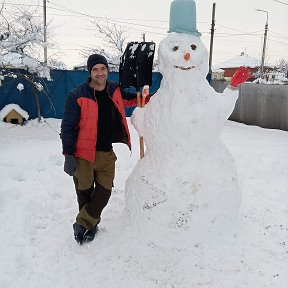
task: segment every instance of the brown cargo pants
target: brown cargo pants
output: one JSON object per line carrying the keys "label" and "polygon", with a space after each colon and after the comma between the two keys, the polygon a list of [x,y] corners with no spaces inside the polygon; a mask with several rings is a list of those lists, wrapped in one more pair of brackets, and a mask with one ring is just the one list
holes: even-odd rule
{"label": "brown cargo pants", "polygon": [[104,209],[108,202],[111,195],[111,192],[115,175],[115,163],[117,158],[112,149],[110,152],[97,151],[95,156],[94,163],[76,157],[77,167],[74,178],[75,187],[79,208],[79,212],[76,218],[76,222],[89,230],[93,228],[96,225],[100,223],[102,210]]}

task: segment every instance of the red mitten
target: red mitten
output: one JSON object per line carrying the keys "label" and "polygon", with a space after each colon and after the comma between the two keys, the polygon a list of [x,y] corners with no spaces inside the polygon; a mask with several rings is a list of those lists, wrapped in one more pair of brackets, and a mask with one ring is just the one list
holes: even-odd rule
{"label": "red mitten", "polygon": [[231,80],[231,86],[236,87],[240,84],[244,83],[245,81],[251,77],[250,69],[246,68],[242,66],[240,67],[239,67],[233,76]]}
{"label": "red mitten", "polygon": [[145,105],[146,98],[149,94],[149,85],[144,85],[142,91],[142,96],[141,107],[144,107]]}

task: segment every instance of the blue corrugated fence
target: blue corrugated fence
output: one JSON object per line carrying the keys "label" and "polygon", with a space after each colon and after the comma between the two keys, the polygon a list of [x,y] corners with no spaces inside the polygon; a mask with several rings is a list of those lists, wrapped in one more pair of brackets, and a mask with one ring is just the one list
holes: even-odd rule
{"label": "blue corrugated fence", "polygon": [[[52,82],[45,79],[40,79],[40,82],[47,94],[39,92],[38,90],[35,91],[38,96],[40,106],[41,114],[44,118],[56,118],[61,119],[63,115],[66,97],[69,91],[76,87],[78,85],[86,81],[88,75],[87,71],[52,70],[51,73]],[[32,92],[32,84],[24,77],[5,77],[5,79],[0,87],[0,110],[4,108],[7,105],[12,103],[17,104],[29,114],[31,119],[37,118],[37,108],[34,94]],[[159,72],[153,72],[153,83],[149,92],[154,93],[159,88],[162,76]],[[117,82],[119,81],[119,72],[110,72],[108,79]],[[130,116],[134,108],[126,109],[126,115]],[[22,74],[26,72],[17,73],[20,71],[15,69],[13,74]],[[23,86],[25,88],[21,90],[21,85],[17,86],[20,82]],[[136,89],[131,88],[132,91]]]}

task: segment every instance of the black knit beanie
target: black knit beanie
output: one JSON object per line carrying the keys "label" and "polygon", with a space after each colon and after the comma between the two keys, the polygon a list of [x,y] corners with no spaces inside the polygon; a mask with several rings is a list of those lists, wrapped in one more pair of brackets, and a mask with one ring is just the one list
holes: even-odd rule
{"label": "black knit beanie", "polygon": [[107,68],[108,70],[108,64],[107,60],[103,55],[97,54],[93,54],[89,56],[87,62],[87,69],[89,73],[90,76],[91,72],[91,71],[94,65],[99,64],[104,64]]}

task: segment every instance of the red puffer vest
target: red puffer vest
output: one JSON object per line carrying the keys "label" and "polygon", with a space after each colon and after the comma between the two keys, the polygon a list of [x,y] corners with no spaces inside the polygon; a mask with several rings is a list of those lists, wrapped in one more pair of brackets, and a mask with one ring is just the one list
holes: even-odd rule
{"label": "red puffer vest", "polygon": [[[92,162],[94,162],[96,150],[97,135],[98,113],[98,107],[97,102],[93,99],[88,98],[84,96],[78,98],[77,102],[80,108],[80,119],[78,129],[78,135],[75,148],[75,156],[86,160]],[[117,135],[122,135],[114,139],[113,142],[121,142],[127,144],[131,151],[131,146],[130,135],[126,118],[124,106],[125,107],[137,106],[137,102],[136,95],[132,96],[136,98],[131,98],[132,93],[129,96],[130,99],[125,99],[127,95],[121,92],[120,88],[114,85],[113,86],[114,82],[111,86],[111,83],[108,88],[108,92],[116,108],[119,112],[121,116],[119,120],[121,121],[123,130]]]}

